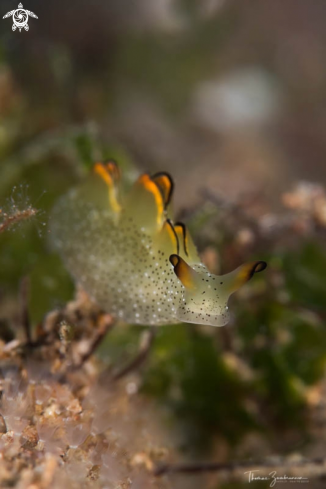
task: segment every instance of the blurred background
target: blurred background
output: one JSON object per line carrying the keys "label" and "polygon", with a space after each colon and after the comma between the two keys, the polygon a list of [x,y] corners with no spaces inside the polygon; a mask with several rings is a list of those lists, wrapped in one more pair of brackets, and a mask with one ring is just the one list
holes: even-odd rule
{"label": "blurred background", "polygon": [[[87,173],[93,161],[114,157],[129,173],[170,171],[176,186],[174,198],[176,215],[187,223],[204,261],[214,273],[225,273],[248,259],[266,259],[269,268],[232,299],[232,324],[220,329],[183,325],[160,328],[145,366],[135,376],[138,391],[156,424],[163,428],[172,449],[170,462],[208,460],[223,462],[274,455],[326,456],[325,436],[326,284],[326,195],[325,191],[326,117],[326,3],[301,0],[167,0],[45,1],[30,0],[23,6],[36,14],[39,19],[29,18],[29,32],[12,32],[12,17],[0,21],[0,230],[0,297],[0,328],[3,344],[22,334],[17,324],[18,290],[22,277],[29,277],[29,311],[34,328],[52,310],[63,306],[74,295],[74,286],[58,257],[50,253],[47,243],[47,217],[55,200]],[[122,325],[110,333],[98,352],[104,364],[122,363],[137,352],[138,340],[144,329]],[[247,488],[245,476],[234,478],[213,474],[198,476],[171,476],[167,483],[176,488]],[[18,6],[13,0],[1,1],[1,16]],[[18,219],[16,213],[37,208]]]}

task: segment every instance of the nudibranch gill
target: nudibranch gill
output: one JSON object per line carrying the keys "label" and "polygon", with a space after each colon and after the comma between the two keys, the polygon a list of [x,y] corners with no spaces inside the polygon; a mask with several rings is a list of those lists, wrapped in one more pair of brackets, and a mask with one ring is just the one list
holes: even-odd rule
{"label": "nudibranch gill", "polygon": [[54,207],[50,222],[50,239],[54,249],[59,252],[72,276],[100,306],[115,317],[132,324],[161,325],[185,322],[218,326],[224,326],[228,320],[228,297],[257,272],[266,269],[266,263],[262,261],[248,263],[225,275],[219,276],[210,273],[200,260],[196,248],[186,227],[181,223],[173,223],[170,204],[174,185],[168,173],[163,172],[152,175],[142,174],[124,195],[119,168],[112,160],[106,163],[96,163],[87,178],[61,198]]}

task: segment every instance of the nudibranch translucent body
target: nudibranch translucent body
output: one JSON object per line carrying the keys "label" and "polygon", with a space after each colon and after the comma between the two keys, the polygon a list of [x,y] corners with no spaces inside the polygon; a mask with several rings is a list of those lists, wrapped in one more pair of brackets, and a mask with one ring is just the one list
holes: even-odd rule
{"label": "nudibranch translucent body", "polygon": [[51,241],[55,249],[61,254],[68,269],[74,278],[103,309],[126,322],[147,325],[160,325],[186,322],[216,326],[222,326],[228,322],[228,309],[227,304],[229,296],[255,274],[266,268],[266,262],[258,261],[243,265],[230,273],[220,276],[211,274],[201,262],[194,244],[185,226],[181,223],[174,224],[171,219],[169,206],[173,191],[173,181],[167,173],[159,173],[153,176],[145,174],[140,177],[126,194],[122,193],[119,168],[111,161],[107,163],[96,163],[91,173],[82,183],[60,199],[54,208],[50,225]]}

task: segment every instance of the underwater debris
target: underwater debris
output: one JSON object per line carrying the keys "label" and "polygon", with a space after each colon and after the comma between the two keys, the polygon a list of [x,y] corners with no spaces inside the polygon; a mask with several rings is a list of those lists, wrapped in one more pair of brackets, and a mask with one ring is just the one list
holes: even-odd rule
{"label": "underwater debris", "polygon": [[6,205],[0,208],[0,234],[5,231],[10,229],[14,229],[20,224],[38,215],[40,211],[33,206],[30,202],[29,198],[26,192],[27,186],[21,185],[18,187],[13,187],[12,194],[10,198],[7,201]]}
{"label": "underwater debris", "polygon": [[[0,432],[0,486],[26,488],[30,487],[58,489],[62,487],[77,488],[105,487],[109,489],[136,487],[136,480],[144,481],[143,489],[168,489],[172,486],[166,481],[160,481],[154,478],[152,469],[157,462],[166,460],[171,452],[164,432],[152,404],[137,392],[130,393],[127,387],[130,379],[115,378],[113,382],[104,382],[101,373],[104,367],[100,361],[91,356],[100,338],[113,326],[112,318],[87,299],[86,293],[79,291],[75,300],[67,304],[65,308],[49,313],[32,338],[24,344],[20,341],[14,349],[0,348],[0,387],[1,391],[0,410],[2,425]],[[151,462],[150,467],[133,463],[139,458],[139,453],[144,453]]]}

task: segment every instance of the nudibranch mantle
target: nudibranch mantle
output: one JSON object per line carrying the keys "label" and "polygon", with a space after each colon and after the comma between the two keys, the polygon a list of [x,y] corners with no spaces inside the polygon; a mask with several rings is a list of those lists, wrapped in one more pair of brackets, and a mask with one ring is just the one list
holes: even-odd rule
{"label": "nudibranch mantle", "polygon": [[117,318],[129,323],[147,325],[161,325],[186,322],[216,326],[224,326],[228,321],[228,297],[256,273],[266,268],[266,262],[259,261],[243,265],[232,272],[222,276],[212,275],[201,262],[194,244],[185,226],[181,223],[174,224],[170,215],[170,202],[173,191],[172,178],[164,172],[151,176],[147,174],[141,175],[125,196],[120,185],[120,170],[113,161],[95,164],[91,173],[83,182],[59,199],[53,210],[50,222],[50,238],[52,247],[59,252],[72,276],[102,308]]}

